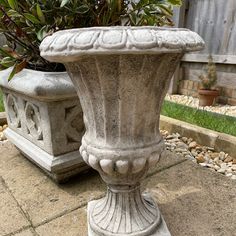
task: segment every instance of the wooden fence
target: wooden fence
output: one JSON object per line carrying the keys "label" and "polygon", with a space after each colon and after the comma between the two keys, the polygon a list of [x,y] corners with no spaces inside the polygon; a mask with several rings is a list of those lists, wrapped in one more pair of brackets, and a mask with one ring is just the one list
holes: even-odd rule
{"label": "wooden fence", "polygon": [[206,46],[205,50],[197,53],[190,53],[185,55],[180,66],[180,68],[176,73],[171,89],[172,94],[180,90],[179,85],[181,84],[178,80],[187,80],[198,81],[198,77],[202,72],[208,60],[209,53],[213,56],[214,61],[217,65],[218,77],[218,86],[226,88],[235,89],[236,91],[236,0],[185,0],[182,7],[179,9],[175,9],[175,19],[176,27],[182,27],[190,29],[198,33],[205,40]]}

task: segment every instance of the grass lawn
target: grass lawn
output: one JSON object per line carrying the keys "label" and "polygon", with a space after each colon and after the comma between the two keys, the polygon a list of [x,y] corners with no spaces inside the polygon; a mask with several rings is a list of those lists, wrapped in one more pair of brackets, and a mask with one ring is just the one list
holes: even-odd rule
{"label": "grass lawn", "polygon": [[3,101],[3,97],[1,89],[0,91],[0,112],[3,112],[5,110],[4,108]]}
{"label": "grass lawn", "polygon": [[175,103],[168,101],[164,101],[161,114],[169,117],[190,123],[196,125],[209,129],[223,133],[229,134],[235,136],[236,136],[236,117],[228,116],[202,110]]}

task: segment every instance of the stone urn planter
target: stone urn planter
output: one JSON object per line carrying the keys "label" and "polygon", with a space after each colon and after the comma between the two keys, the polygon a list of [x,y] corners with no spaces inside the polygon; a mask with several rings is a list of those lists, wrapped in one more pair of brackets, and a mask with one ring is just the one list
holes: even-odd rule
{"label": "stone urn planter", "polygon": [[2,89],[4,97],[4,105],[6,110],[8,125],[9,129],[6,129],[5,134],[10,141],[19,149],[21,153],[31,160],[50,175],[56,182],[62,182],[66,180],[70,177],[88,168],[88,166],[83,160],[79,153],[79,148],[81,144],[81,140],[84,130],[83,115],[79,100],[67,72],[43,72],[25,69],[14,76],[12,80],[8,81],[9,74],[11,73],[12,68],[0,71],[0,88]]}
{"label": "stone urn planter", "polygon": [[153,27],[101,27],[69,30],[58,32],[46,38],[40,46],[42,56],[50,61],[60,62],[64,63],[78,93],[83,111],[86,131],[83,137],[80,152],[85,162],[98,171],[108,187],[106,197],[100,200],[89,202],[88,211],[89,236],[122,236],[126,235],[133,236],[170,235],[165,223],[157,206],[150,196],[141,194],[140,183],[150,168],[156,165],[164,148],[164,143],[159,131],[159,121],[161,105],[168,88],[171,78],[184,52],[200,50],[204,47],[204,42],[197,34],[185,29],[168,29]]}

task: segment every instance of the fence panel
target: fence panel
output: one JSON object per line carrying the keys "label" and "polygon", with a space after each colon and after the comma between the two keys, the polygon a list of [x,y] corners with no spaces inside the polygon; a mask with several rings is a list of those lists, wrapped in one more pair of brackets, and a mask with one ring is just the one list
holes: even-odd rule
{"label": "fence panel", "polygon": [[[198,33],[205,40],[206,46],[205,50],[199,52],[186,54],[182,61],[181,68],[183,72],[179,78],[181,80],[188,80],[199,81],[198,77],[203,71],[203,67],[207,64],[209,53],[213,56],[214,61],[217,65],[218,75],[218,85],[224,89],[228,89],[235,90],[235,92],[231,92],[230,100],[234,99],[234,103],[236,106],[236,31],[236,0],[185,0],[182,9],[179,11],[182,15],[183,23],[182,21],[182,26],[190,29]],[[186,83],[179,82],[179,87],[178,91],[182,93],[185,89],[190,94],[193,92],[196,96],[196,89],[193,91],[189,92],[186,87]],[[224,94],[221,94],[224,100],[229,98],[224,96]],[[233,98],[231,94],[235,94]],[[177,20],[182,18],[180,16]],[[176,25],[178,26],[178,20]],[[182,85],[184,85],[184,89]]]}

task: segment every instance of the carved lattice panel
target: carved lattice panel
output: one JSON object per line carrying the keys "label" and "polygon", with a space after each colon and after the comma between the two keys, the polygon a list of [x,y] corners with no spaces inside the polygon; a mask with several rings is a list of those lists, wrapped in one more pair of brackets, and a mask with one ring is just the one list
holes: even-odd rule
{"label": "carved lattice panel", "polygon": [[21,121],[19,113],[19,109],[17,101],[17,99],[14,95],[10,94],[7,94],[6,97],[7,112],[10,124],[12,126],[15,128],[20,128],[21,126]]}
{"label": "carved lattice panel", "polygon": [[28,133],[36,139],[39,140],[43,140],[43,134],[41,126],[41,118],[39,110],[39,107],[29,102],[26,102],[25,107],[26,127],[27,126]]}

